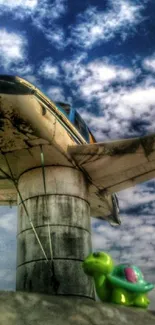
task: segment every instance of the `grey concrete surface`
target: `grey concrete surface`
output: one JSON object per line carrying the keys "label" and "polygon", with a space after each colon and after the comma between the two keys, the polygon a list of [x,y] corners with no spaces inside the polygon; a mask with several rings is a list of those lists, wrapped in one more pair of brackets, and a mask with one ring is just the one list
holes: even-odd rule
{"label": "grey concrete surface", "polygon": [[[48,228],[48,219],[50,227],[50,237],[52,244],[52,257],[54,264],[54,271],[50,269],[51,264],[47,262],[29,222],[28,218],[22,204],[18,197],[18,219],[17,242],[17,262],[16,285],[16,290],[21,291],[34,292],[59,295],[66,294],[94,298],[94,289],[93,280],[84,273],[82,267],[82,262],[92,249],[91,240],[90,211],[90,206],[88,202],[88,186],[86,181],[82,172],[74,168],[58,166],[49,166],[45,168],[46,190],[47,196],[45,197],[44,183],[43,182],[42,168],[35,168],[22,174],[19,180],[19,187],[25,204],[48,259],[50,261],[51,259]],[[55,272],[56,281],[54,282],[52,277]],[[54,286],[55,282],[59,282],[59,286]]]}
{"label": "grey concrete surface", "polygon": [[87,298],[53,296],[35,293],[17,292],[8,292],[0,291],[0,325],[73,325],[71,324],[78,325],[131,325],[155,325],[155,315],[153,312],[141,309],[120,306],[109,304],[104,304],[100,302],[97,302]]}

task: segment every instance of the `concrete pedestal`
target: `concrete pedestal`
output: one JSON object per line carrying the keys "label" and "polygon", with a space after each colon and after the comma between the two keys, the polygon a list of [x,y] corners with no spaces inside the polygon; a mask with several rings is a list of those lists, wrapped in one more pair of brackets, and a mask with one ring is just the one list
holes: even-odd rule
{"label": "concrete pedestal", "polygon": [[18,197],[18,220],[17,243],[17,265],[16,290],[43,293],[63,295],[73,295],[86,297],[94,299],[94,289],[93,280],[85,274],[82,269],[81,263],[84,259],[91,251],[91,241],[90,210],[88,200],[88,191],[86,182],[82,173],[74,168],[55,166],[45,167],[45,172],[47,199],[47,214],[46,209],[42,172],[42,168],[36,168],[22,174],[19,180],[19,189],[40,240],[43,246],[47,256],[50,260],[50,255],[48,231],[48,217],[50,221],[50,232],[52,244],[55,274],[60,286],[56,292],[53,288],[51,271],[48,263],[47,263],[31,227],[23,206]]}

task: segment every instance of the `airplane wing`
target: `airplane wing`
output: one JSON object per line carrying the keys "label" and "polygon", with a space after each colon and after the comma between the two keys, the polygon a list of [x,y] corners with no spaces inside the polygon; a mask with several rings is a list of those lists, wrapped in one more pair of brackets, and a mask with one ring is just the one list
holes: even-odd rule
{"label": "airplane wing", "polygon": [[143,137],[124,140],[113,141],[105,143],[100,143],[90,144],[84,145],[72,146],[68,148],[69,153],[78,165],[80,167],[87,173],[90,178],[92,182],[100,191],[105,190],[111,193],[117,192],[133,186],[142,182],[155,178],[155,134]]}
{"label": "airplane wing", "polygon": [[92,201],[90,199],[91,209],[94,216],[104,215],[105,213],[103,209],[99,209],[106,196],[108,201],[111,196],[111,194],[128,188],[149,180],[155,178],[155,134],[144,137],[99,143],[73,146],[68,147],[68,151],[76,163],[86,174],[90,181],[90,192],[94,192],[94,194],[90,194],[90,198],[92,197]]}

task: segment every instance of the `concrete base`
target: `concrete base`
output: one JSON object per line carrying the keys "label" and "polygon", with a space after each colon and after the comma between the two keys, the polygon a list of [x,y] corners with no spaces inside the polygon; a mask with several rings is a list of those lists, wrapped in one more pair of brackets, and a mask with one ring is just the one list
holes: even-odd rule
{"label": "concrete base", "polygon": [[87,276],[82,269],[82,262],[92,249],[91,244],[90,207],[88,200],[88,187],[84,177],[81,171],[69,167],[55,166],[49,166],[45,168],[45,173],[47,196],[47,210],[43,183],[42,168],[36,168],[22,174],[19,180],[19,188],[23,199],[32,220],[37,233],[49,260],[50,260],[49,238],[47,225],[49,219],[50,233],[50,237],[52,245],[52,256],[54,263],[54,268],[56,279],[59,284],[58,288],[55,289],[52,279],[52,274],[49,263],[47,263],[28,220],[28,218],[19,199],[18,202],[18,219],[17,242],[17,262],[16,285],[16,290],[20,291],[37,292],[48,294],[81,296],[90,298],[94,298],[94,290],[93,279]]}
{"label": "concrete base", "polygon": [[72,297],[67,297],[53,296],[40,294],[21,292],[4,292],[0,291],[0,325],[30,325],[34,324],[39,325],[72,325],[70,324],[79,325],[117,325],[115,324],[124,325],[131,325],[133,324],[140,325],[144,324],[155,325],[155,316],[154,312],[136,308],[125,307],[109,304],[104,304],[99,302],[95,302],[91,299]]}

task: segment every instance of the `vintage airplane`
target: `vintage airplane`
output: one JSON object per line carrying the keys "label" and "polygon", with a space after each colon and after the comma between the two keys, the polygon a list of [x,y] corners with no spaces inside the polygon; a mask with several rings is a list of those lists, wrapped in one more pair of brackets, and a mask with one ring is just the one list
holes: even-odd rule
{"label": "vintage airplane", "polygon": [[50,165],[73,166],[79,169],[84,173],[89,185],[89,199],[91,211],[91,216],[107,220],[113,225],[120,225],[118,198],[114,193],[155,177],[155,169],[154,165],[155,155],[155,135],[145,136],[147,137],[98,143],[86,124],[77,111],[69,105],[59,102],[54,102],[47,97],[38,89],[24,79],[14,76],[0,75],[0,205],[17,205],[17,192],[15,187],[10,178],[10,174],[6,160],[10,162],[13,178],[17,181],[21,174],[26,170],[40,166],[40,145],[44,145],[45,165]]}

